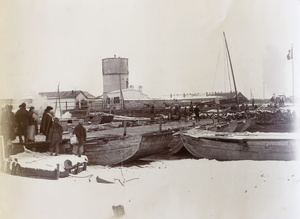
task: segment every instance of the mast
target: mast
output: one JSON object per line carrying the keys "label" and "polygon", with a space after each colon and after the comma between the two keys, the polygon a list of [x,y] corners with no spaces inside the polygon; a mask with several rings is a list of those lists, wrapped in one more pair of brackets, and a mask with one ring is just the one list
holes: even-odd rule
{"label": "mast", "polygon": [[60,116],[60,120],[62,116],[61,110],[61,106],[60,95],[59,87],[60,83],[59,81],[57,89],[57,95],[58,93],[56,100],[55,106],[55,110],[54,111],[56,115],[57,105],[57,99],[58,101],[59,108],[60,112],[59,110]]}
{"label": "mast", "polygon": [[119,73],[119,78],[120,92],[120,98],[121,110],[125,109],[124,108],[124,98],[122,90],[121,81],[121,76]]}
{"label": "mast", "polygon": [[236,85],[235,79],[234,75],[233,68],[230,55],[228,46],[225,34],[225,32],[223,32],[224,37],[225,41],[226,49],[227,51],[230,64],[231,71],[234,85],[236,100],[237,107],[239,110],[239,103],[237,90]]}

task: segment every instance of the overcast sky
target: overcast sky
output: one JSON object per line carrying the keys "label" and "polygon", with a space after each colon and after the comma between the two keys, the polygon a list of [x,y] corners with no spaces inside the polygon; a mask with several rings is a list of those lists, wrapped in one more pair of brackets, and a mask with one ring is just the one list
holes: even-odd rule
{"label": "overcast sky", "polygon": [[[272,93],[292,95],[292,61],[285,58],[293,43],[294,51],[294,64],[295,82],[299,81],[300,21],[300,0],[165,0],[29,0],[25,1],[7,0],[0,0],[0,73],[1,77],[0,98],[16,98],[29,97],[39,92],[48,91],[56,91],[59,82],[61,91],[74,90],[85,90],[96,96],[102,95],[102,59],[115,56],[129,59],[129,84],[137,87],[142,84],[145,93],[152,97],[174,93],[200,93],[216,91],[229,91],[226,64],[224,64],[224,44],[223,31],[225,32],[232,60],[238,90],[250,98],[250,89],[256,98],[262,98],[265,84],[265,96],[270,97]],[[295,85],[296,95],[299,95],[300,89]]]}

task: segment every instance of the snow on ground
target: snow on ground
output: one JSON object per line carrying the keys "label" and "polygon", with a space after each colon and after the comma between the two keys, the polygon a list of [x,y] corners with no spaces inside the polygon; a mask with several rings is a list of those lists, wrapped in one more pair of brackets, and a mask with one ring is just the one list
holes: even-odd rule
{"label": "snow on ground", "polygon": [[[213,160],[199,159],[183,159],[181,160],[157,161],[145,164],[128,167],[120,167],[88,166],[87,170],[75,176],[53,180],[36,179],[9,175],[0,172],[0,218],[8,219],[13,218],[93,218],[102,219],[113,218],[112,206],[123,205],[125,210],[124,219],[145,219],[156,218],[161,219],[165,218],[169,219],[186,218],[190,219],[209,218],[257,218],[300,218],[299,204],[300,200],[300,161],[242,161],[220,162]],[[112,184],[100,183],[95,182],[97,176],[105,180],[113,182]]]}
{"label": "snow on ground", "polygon": [[68,155],[66,154],[58,156],[52,156],[51,157],[50,152],[43,153],[35,152],[25,149],[25,152],[16,154],[17,155],[11,155],[12,160],[17,160],[19,165],[22,167],[36,169],[48,170],[53,171],[57,168],[57,164],[59,164],[59,170],[62,172],[66,171],[65,170],[65,163],[63,163],[67,160],[71,161],[71,164],[74,165],[78,163],[83,163],[88,161],[87,157],[83,155],[84,156],[79,157],[74,155]]}

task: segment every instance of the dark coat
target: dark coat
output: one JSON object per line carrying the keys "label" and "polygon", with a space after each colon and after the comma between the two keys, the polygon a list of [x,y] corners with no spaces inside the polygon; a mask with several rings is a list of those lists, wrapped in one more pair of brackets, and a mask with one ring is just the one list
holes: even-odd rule
{"label": "dark coat", "polygon": [[18,110],[15,115],[16,119],[17,127],[18,131],[18,135],[26,135],[28,123],[28,111],[26,109],[22,108]]}
{"label": "dark coat", "polygon": [[11,140],[15,140],[16,138],[15,128],[17,127],[15,115],[13,112],[8,111],[4,111],[4,114],[2,116],[2,124],[3,134],[6,141],[9,139]]}
{"label": "dark coat", "polygon": [[78,140],[78,144],[81,145],[83,145],[85,143],[86,139],[86,129],[80,124],[78,124],[75,128],[73,132],[73,134],[75,134]]}
{"label": "dark coat", "polygon": [[61,125],[57,123],[54,123],[51,127],[49,131],[49,133],[48,137],[51,142],[60,141],[62,140],[63,129]]}
{"label": "dark coat", "polygon": [[16,113],[15,115],[16,119],[16,120],[18,127],[27,127],[28,123],[28,111],[25,109],[19,109]]}
{"label": "dark coat", "polygon": [[49,111],[45,111],[42,118],[40,128],[40,133],[44,134],[46,136],[46,140],[48,140],[49,131],[53,123],[52,120],[52,116]]}

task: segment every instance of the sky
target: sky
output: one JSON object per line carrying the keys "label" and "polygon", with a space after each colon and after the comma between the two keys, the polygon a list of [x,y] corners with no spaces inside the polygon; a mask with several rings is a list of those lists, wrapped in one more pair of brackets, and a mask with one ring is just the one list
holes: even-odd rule
{"label": "sky", "polygon": [[[31,0],[27,1],[7,0],[0,0],[0,98],[22,98],[31,97],[40,92],[56,91],[58,86],[61,91],[80,90],[88,91],[97,97],[103,93],[102,59],[114,57],[128,58],[129,72],[129,85],[143,86],[143,92],[151,97],[159,97],[163,95],[188,93],[223,92],[233,90],[233,85],[229,86],[223,32],[225,32],[233,67],[237,88],[248,98],[252,92],[254,98],[271,97],[273,93],[291,96],[293,92],[292,79],[294,74],[295,87],[294,91],[296,96],[300,97],[300,90],[298,86],[300,66],[299,60],[300,42],[300,0],[188,0],[184,1],[174,0],[67,0]],[[287,60],[288,51],[293,46],[293,60]]]}

